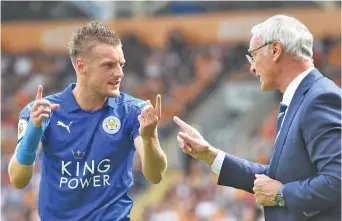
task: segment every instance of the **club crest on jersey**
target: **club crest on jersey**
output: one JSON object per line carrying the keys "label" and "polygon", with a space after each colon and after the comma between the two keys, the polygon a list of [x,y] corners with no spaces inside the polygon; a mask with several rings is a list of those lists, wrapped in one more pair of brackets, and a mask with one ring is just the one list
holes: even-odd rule
{"label": "club crest on jersey", "polygon": [[18,125],[18,140],[22,138],[24,135],[25,134],[28,123],[27,120],[23,119],[20,119]]}
{"label": "club crest on jersey", "polygon": [[71,149],[72,154],[74,158],[74,159],[81,160],[83,159],[86,153],[86,151],[83,151],[83,152],[79,150],[76,151],[72,150]]}
{"label": "club crest on jersey", "polygon": [[114,134],[118,132],[121,126],[121,122],[120,121],[117,117],[113,116],[109,116],[105,118],[102,125],[105,132],[109,133],[110,134]]}

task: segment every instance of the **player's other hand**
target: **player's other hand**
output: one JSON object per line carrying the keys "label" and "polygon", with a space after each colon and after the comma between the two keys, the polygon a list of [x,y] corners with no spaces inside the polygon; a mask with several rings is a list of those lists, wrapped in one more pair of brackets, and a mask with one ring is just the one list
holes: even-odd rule
{"label": "player's other hand", "polygon": [[193,157],[195,158],[203,161],[210,165],[212,164],[218,152],[218,150],[210,145],[195,128],[192,127],[185,122],[179,118],[175,116],[173,119],[174,121],[183,131],[178,133],[177,140],[180,148],[184,153],[188,153],[189,154]]}
{"label": "player's other hand", "polygon": [[152,137],[156,135],[157,129],[158,124],[161,118],[161,96],[159,93],[156,98],[156,104],[154,108],[150,101],[147,101],[147,104],[142,111],[138,118],[140,125],[140,130],[139,128],[140,135],[143,139],[147,139]]}
{"label": "player's other hand", "polygon": [[52,111],[54,111],[58,109],[60,105],[56,104],[52,104],[47,100],[42,99],[43,95],[43,87],[40,85],[39,85],[35,101],[30,111],[30,118],[32,122],[35,127],[41,127],[43,120],[50,117]]}

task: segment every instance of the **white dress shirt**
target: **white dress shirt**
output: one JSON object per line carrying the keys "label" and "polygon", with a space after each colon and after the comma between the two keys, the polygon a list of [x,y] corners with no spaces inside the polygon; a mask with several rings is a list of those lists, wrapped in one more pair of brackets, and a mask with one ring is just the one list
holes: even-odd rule
{"label": "white dress shirt", "polygon": [[[301,82],[311,71],[315,69],[315,67],[312,67],[303,72],[299,75],[290,83],[285,91],[283,96],[282,103],[288,106],[288,108],[294,95],[297,89]],[[225,158],[226,153],[220,150],[219,151],[219,152],[211,166],[212,170],[218,175],[219,175]],[[283,123],[285,120],[287,111],[286,109]],[[280,128],[279,132],[281,130],[281,126]]]}

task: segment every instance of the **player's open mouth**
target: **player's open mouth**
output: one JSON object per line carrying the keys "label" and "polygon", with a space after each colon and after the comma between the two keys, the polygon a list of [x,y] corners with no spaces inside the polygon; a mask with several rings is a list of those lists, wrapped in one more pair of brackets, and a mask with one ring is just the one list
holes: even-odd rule
{"label": "player's open mouth", "polygon": [[115,86],[119,85],[120,81],[116,81],[118,82],[109,82],[110,85],[114,85]]}

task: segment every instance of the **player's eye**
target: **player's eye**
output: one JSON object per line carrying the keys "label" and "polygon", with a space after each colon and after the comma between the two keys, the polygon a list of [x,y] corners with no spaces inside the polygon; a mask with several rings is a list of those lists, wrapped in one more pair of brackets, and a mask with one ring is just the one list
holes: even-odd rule
{"label": "player's eye", "polygon": [[110,62],[103,64],[103,66],[107,68],[112,68],[113,66],[114,65]]}

